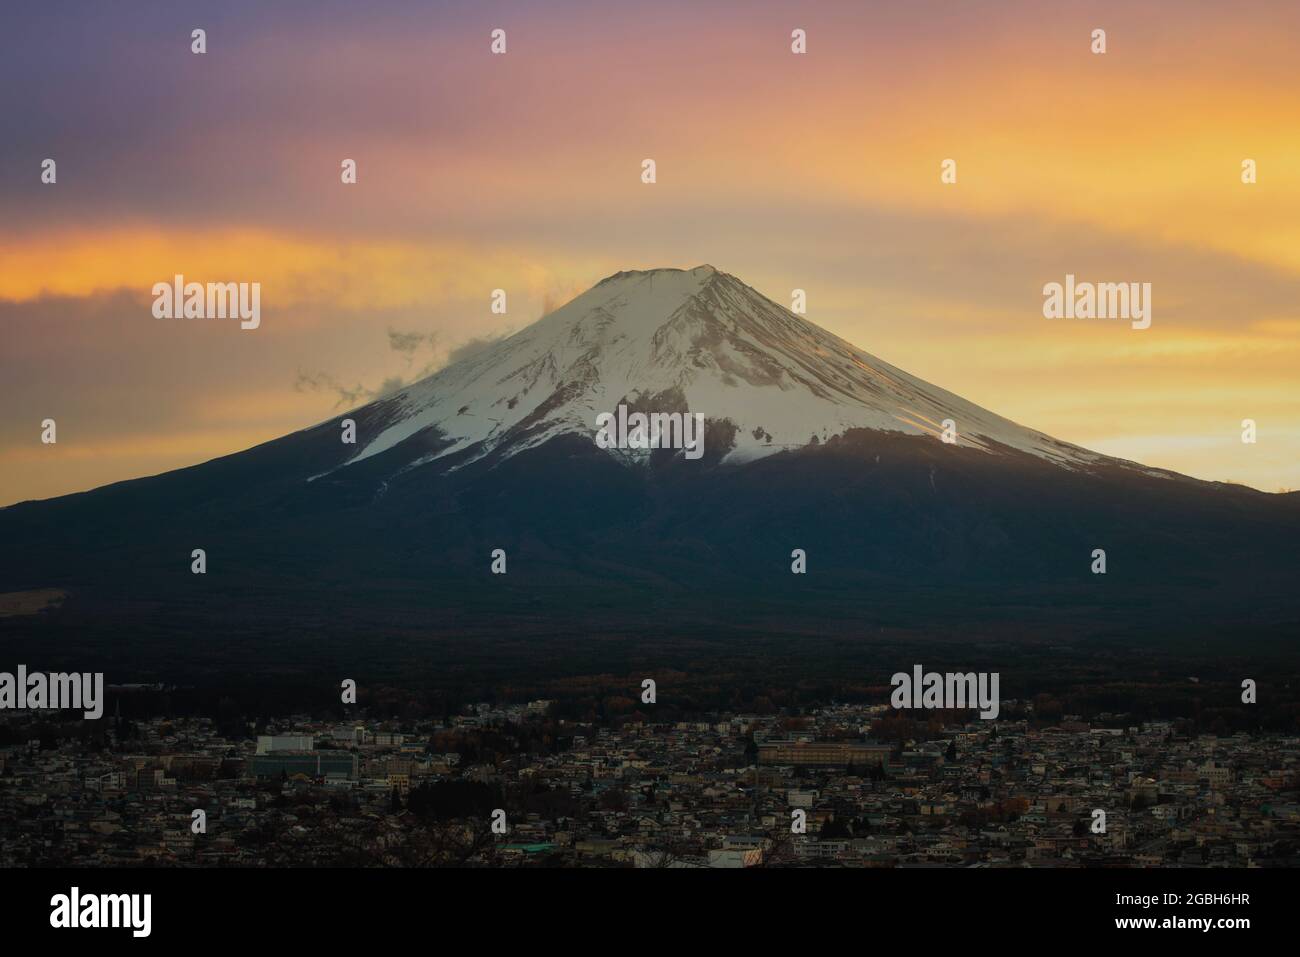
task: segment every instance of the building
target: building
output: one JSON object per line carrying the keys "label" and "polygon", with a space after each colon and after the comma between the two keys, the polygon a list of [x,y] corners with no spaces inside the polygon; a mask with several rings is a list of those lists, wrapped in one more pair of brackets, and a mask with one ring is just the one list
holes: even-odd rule
{"label": "building", "polygon": [[249,762],[249,772],[252,776],[263,779],[287,776],[305,775],[312,778],[324,778],[328,776],[340,776],[350,780],[358,779],[358,759],[354,753],[342,751],[312,751],[308,752],[277,752],[273,754],[254,755]]}
{"label": "building", "polygon": [[888,763],[891,750],[890,746],[862,741],[806,741],[786,739],[765,741],[758,745],[759,764],[780,765],[798,765],[810,767],[845,766],[871,767]]}

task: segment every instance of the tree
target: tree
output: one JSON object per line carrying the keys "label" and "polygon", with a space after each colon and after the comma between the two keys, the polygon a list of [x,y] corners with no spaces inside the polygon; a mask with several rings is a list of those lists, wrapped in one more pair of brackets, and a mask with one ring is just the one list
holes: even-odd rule
{"label": "tree", "polygon": [[836,817],[831,817],[823,825],[819,834],[820,840],[828,840],[847,839],[853,836],[847,822]]}

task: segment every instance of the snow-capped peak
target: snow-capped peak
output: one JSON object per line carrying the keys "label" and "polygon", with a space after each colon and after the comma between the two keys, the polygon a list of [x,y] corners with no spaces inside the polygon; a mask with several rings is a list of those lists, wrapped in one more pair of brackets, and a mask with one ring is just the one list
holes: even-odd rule
{"label": "snow-capped peak", "polygon": [[566,432],[595,437],[597,416],[624,404],[647,411],[702,413],[712,428],[727,422],[732,445],[722,461],[735,464],[819,442],[856,428],[940,436],[949,418],[956,429],[956,444],[994,452],[1004,446],[1075,468],[1105,458],[1025,428],[899,370],[773,302],[729,274],[705,264],[689,270],[663,269],[618,272],[514,335],[383,400],[379,428],[370,428],[349,465],[394,448],[419,434],[438,434],[443,444],[406,462],[413,465],[455,454],[461,465],[493,452],[508,457]]}

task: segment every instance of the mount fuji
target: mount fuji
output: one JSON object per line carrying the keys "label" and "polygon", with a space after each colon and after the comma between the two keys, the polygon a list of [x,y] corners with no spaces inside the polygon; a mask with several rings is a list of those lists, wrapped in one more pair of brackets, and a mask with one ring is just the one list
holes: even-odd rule
{"label": "mount fuji", "polygon": [[[441,461],[453,469],[487,458],[500,461],[564,435],[592,436],[596,417],[623,403],[636,410],[703,413],[713,430],[723,433],[712,449],[719,465],[739,465],[863,429],[940,437],[945,419],[955,423],[957,443],[991,453],[1010,450],[1028,453],[1068,468],[1088,468],[1111,460],[1017,425],[885,363],[767,299],[734,277],[706,265],[694,268],[619,272],[493,348],[452,366],[363,411],[367,436],[341,469],[386,453],[398,472]],[[651,457],[647,450],[629,450],[625,458],[644,461]]]}
{"label": "mount fuji", "polygon": [[[387,397],[255,448],[176,471],[0,511],[0,592],[58,591],[66,600],[38,616],[0,616],[0,644],[105,654],[147,642],[152,660],[192,665],[221,650],[265,656],[271,647],[354,649],[452,636],[465,654],[464,637],[648,634],[841,635],[847,640],[883,632],[1052,638],[1159,635],[1163,640],[1240,634],[1293,639],[1300,621],[1300,497],[1199,480],[1101,455],[1033,431],[908,374],[786,310],[723,271],[702,267],[618,272],[516,334]],[[675,449],[598,448],[597,417],[622,405],[644,412],[701,414],[705,422],[703,457],[692,459]],[[207,574],[192,575],[191,554],[206,553]],[[508,558],[507,574],[491,571],[497,549]],[[806,556],[806,574],[791,574],[796,549]],[[1107,553],[1106,574],[1093,571],[1098,549]],[[350,418],[356,444],[340,441]]]}

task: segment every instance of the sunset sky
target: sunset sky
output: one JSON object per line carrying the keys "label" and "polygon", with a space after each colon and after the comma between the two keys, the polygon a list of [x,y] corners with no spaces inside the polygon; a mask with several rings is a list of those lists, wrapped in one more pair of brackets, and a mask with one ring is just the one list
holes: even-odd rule
{"label": "sunset sky", "polygon": [[[1300,487],[1300,62],[1300,5],[1293,2],[744,2],[168,2],[4,4],[0,19],[0,504],[56,495],[204,461],[315,423],[348,407],[347,396],[374,394],[429,371],[478,341],[514,331],[616,270],[711,263],[787,306],[794,287],[808,291],[808,318],[889,362],[1023,424],[1092,449],[1203,477],[1274,490]],[[262,328],[242,332],[237,323],[155,320],[150,288],[178,273],[191,280],[261,282]],[[1140,332],[1124,321],[1044,319],[1042,287],[1070,273],[1081,280],[1152,283],[1153,325]],[[58,421],[58,445],[40,443],[42,419]],[[507,30],[508,53],[491,55],[489,32]],[[358,184],[340,183],[342,159],[358,161]],[[509,292],[507,316],[488,309],[496,287]],[[790,53],[793,28],[807,30],[808,54]],[[206,29],[208,53],[190,53],[190,31]],[[1240,442],[1242,419],[1258,422],[1258,444]],[[939,182],[944,158],[958,161],[958,183]],[[1108,53],[1090,52],[1092,29],[1106,29]],[[641,183],[642,159],[656,159],[658,183]],[[44,158],[57,160],[57,184],[41,184]],[[1240,182],[1244,158],[1258,163],[1258,183]]]}

